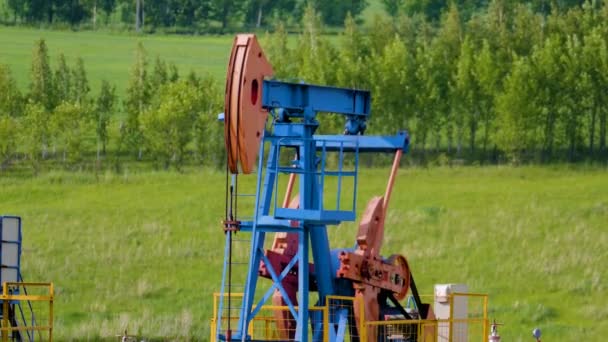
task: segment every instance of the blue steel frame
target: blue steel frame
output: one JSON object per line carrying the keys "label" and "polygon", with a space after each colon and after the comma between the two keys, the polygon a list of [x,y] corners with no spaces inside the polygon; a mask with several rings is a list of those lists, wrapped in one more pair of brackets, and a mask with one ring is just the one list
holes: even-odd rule
{"label": "blue steel frame", "polygon": [[[362,136],[370,111],[370,95],[368,91],[264,80],[262,95],[263,106],[273,113],[274,121],[271,129],[265,131],[260,149],[256,188],[255,211],[252,221],[241,222],[240,230],[252,233],[250,256],[242,306],[240,311],[239,322],[230,340],[235,341],[253,341],[247,334],[249,324],[276,288],[281,293],[297,324],[295,341],[309,341],[308,323],[311,318],[315,322],[312,336],[315,341],[323,335],[319,332],[318,318],[311,317],[309,311],[309,294],[311,275],[308,268],[310,247],[315,266],[314,277],[319,295],[319,305],[324,305],[326,296],[335,294],[335,275],[332,269],[331,254],[326,226],[346,221],[354,221],[358,164],[358,155],[362,152],[394,152],[400,149],[406,151],[409,145],[408,133],[400,132],[394,136]],[[264,241],[268,232],[297,232],[299,236],[298,253],[280,274],[274,270],[264,254]],[[325,210],[323,200],[323,182],[326,175],[339,177],[339,187],[342,177],[355,177],[352,210],[341,210],[338,203],[336,210]],[[282,173],[296,173],[299,178],[299,208],[281,208],[276,205],[278,176]],[[321,112],[338,113],[346,115],[345,133],[354,135],[337,135],[325,136],[313,135],[318,126],[316,115]],[[338,171],[325,171],[325,159],[327,151],[338,151],[341,163],[345,151],[355,155],[354,171],[343,171],[340,165]],[[271,276],[273,284],[254,305],[258,276],[258,267],[263,260]],[[297,306],[289,300],[281,281],[296,266],[299,285]],[[279,160],[281,148],[295,149],[299,157],[291,167],[280,167]],[[329,335],[332,341],[342,341],[346,321],[343,316]],[[224,280],[228,261],[227,253],[230,242],[227,238],[224,268]],[[218,322],[217,338],[226,341],[226,336],[220,335],[221,322]],[[291,219],[300,222],[296,228],[291,225]],[[223,279],[222,284],[222,300],[225,283]],[[220,313],[223,305],[220,300]],[[264,159],[264,150],[268,152]]]}

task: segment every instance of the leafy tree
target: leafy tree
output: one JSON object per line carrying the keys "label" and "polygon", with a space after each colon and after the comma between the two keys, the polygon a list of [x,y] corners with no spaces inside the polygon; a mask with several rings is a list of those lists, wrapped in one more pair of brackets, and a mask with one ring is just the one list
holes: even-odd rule
{"label": "leafy tree", "polygon": [[297,0],[252,0],[246,2],[246,10],[245,14],[246,22],[249,26],[254,26],[258,28],[262,26],[267,25],[272,17],[285,18],[293,17],[293,19],[299,18],[300,13],[294,13],[294,8],[296,8]]}
{"label": "leafy tree", "polygon": [[224,127],[217,119],[217,113],[221,111],[223,104],[220,88],[215,79],[209,76],[199,79],[197,86],[197,92],[201,97],[200,111],[196,119],[193,131],[196,157],[201,161],[213,166],[220,167],[225,163]]}
{"label": "leafy tree", "polygon": [[147,109],[150,103],[151,97],[151,91],[150,84],[147,73],[147,55],[142,43],[139,41],[135,54],[135,62],[132,68],[128,86],[126,91],[127,93],[124,102],[125,111],[127,115],[126,121],[124,125],[124,133],[122,139],[124,139],[130,148],[133,150],[139,149],[138,157],[141,158],[142,151],[140,144],[141,140],[140,121],[140,117]]}
{"label": "leafy tree", "polygon": [[92,130],[93,126],[86,108],[79,103],[64,102],[55,108],[50,124],[51,131],[58,146],[63,149],[63,162],[76,163],[82,161],[86,147],[86,140]]}
{"label": "leafy tree", "polygon": [[[435,66],[433,74],[438,93],[434,100],[437,113],[437,119],[434,123],[434,129],[436,141],[436,149],[439,149],[441,136],[441,128],[445,126],[448,146],[448,152],[450,152],[453,144],[453,120],[451,116],[454,112],[450,109],[449,102],[444,100],[450,98],[450,84],[456,68],[454,61],[458,60],[462,39],[462,32],[461,21],[459,11],[456,5],[452,4],[444,15],[441,22],[441,27],[435,39],[433,40],[431,53]],[[472,143],[474,144],[475,140],[471,139]],[[475,148],[472,146],[471,151]]]}
{"label": "leafy tree", "polygon": [[414,58],[406,48],[404,43],[399,36],[395,36],[391,43],[385,47],[382,55],[372,57],[376,62],[373,67],[374,71],[371,76],[372,78],[374,101],[374,113],[372,118],[374,127],[380,128],[382,132],[387,133],[394,134],[396,128],[408,128],[414,109],[412,105],[415,100],[414,77],[415,71]]}
{"label": "leafy tree", "polygon": [[295,70],[295,63],[293,63],[293,58],[292,54],[293,52],[289,47],[287,33],[282,22],[278,24],[278,25],[275,31],[268,37],[267,42],[264,46],[267,56],[273,67],[275,77],[282,79],[292,77],[296,74]]}
{"label": "leafy tree", "polygon": [[169,73],[168,77],[168,81],[171,82],[177,82],[179,79],[179,72],[177,67],[175,63],[170,63],[169,65],[169,69],[168,73]]}
{"label": "leafy tree", "polygon": [[345,29],[341,39],[341,46],[338,54],[339,62],[337,65],[336,76],[338,85],[353,88],[369,88],[369,74],[366,65],[367,48],[364,43],[362,34],[358,31],[357,26],[352,16],[348,15],[345,22]]}
{"label": "leafy tree", "polygon": [[420,13],[424,14],[428,20],[434,21],[439,19],[444,7],[448,4],[444,1],[438,0],[413,0],[411,1],[406,1],[404,11],[409,15],[414,15]]}
{"label": "leafy tree", "polygon": [[522,4],[518,4],[515,8],[512,21],[512,31],[510,39],[510,45],[513,52],[520,56],[527,56],[531,54],[534,46],[541,44],[543,35],[542,28],[544,23],[542,16],[535,13],[528,7]]}
{"label": "leafy tree", "polygon": [[[564,51],[560,57],[560,61],[563,67],[563,73],[560,78],[562,84],[560,97],[562,104],[559,109],[561,117],[560,118],[564,127],[565,138],[568,146],[568,157],[570,161],[574,161],[577,146],[581,143],[582,139],[580,127],[583,125],[581,105],[585,104],[584,98],[591,92],[591,81],[590,77],[585,71],[581,62],[582,56],[582,47],[580,42],[576,36],[569,36]],[[567,92],[562,90],[568,89]]]}
{"label": "leafy tree", "polygon": [[499,67],[495,56],[492,52],[488,41],[484,39],[481,50],[477,55],[475,59],[474,72],[475,78],[479,88],[479,96],[478,101],[480,109],[480,120],[484,127],[483,146],[484,154],[488,147],[491,136],[495,134],[495,127],[494,123],[495,117],[495,98],[500,90],[501,71]]}
{"label": "leafy tree", "polygon": [[173,164],[179,171],[183,165],[186,154],[186,146],[192,139],[192,125],[201,110],[201,98],[196,88],[185,82],[169,83],[162,87],[159,92],[158,101],[142,120],[142,124],[145,141],[145,145],[155,158],[159,162],[166,168]]}
{"label": "leafy tree", "polygon": [[[85,20],[89,18],[91,12],[83,1],[63,0],[53,0],[49,6],[50,10],[53,12],[57,19],[61,21],[66,22],[73,26],[80,23]],[[50,19],[49,22],[53,22]]]}
{"label": "leafy tree", "polygon": [[537,49],[533,52],[531,60],[535,69],[535,78],[538,82],[537,95],[534,100],[538,105],[541,110],[537,127],[542,127],[542,148],[543,152],[542,157],[545,162],[552,158],[556,143],[556,132],[559,115],[563,105],[563,99],[560,84],[560,80],[563,74],[564,70],[560,60],[563,51],[562,49],[560,37],[555,34],[546,40],[544,46]]}
{"label": "leafy tree", "polygon": [[72,70],[72,76],[73,84],[72,91],[73,93],[71,97],[77,104],[83,105],[87,100],[88,94],[90,90],[83,59],[79,57],[76,61],[76,66]]}
{"label": "leafy tree", "polygon": [[20,116],[23,110],[23,97],[17,86],[16,82],[8,66],[0,64],[0,117],[1,115],[16,117]]}
{"label": "leafy tree", "polygon": [[378,15],[373,17],[371,28],[367,36],[370,53],[381,54],[385,46],[387,46],[392,40],[395,34],[393,23],[387,17]]}
{"label": "leafy tree", "polygon": [[44,40],[40,40],[36,43],[33,54],[30,77],[30,88],[29,97],[31,101],[41,104],[47,111],[51,111],[54,107],[55,101],[53,87],[53,82],[52,73],[49,61],[48,50]]}
{"label": "leafy tree", "polygon": [[230,23],[230,19],[239,18],[242,14],[244,7],[246,3],[244,0],[212,0],[211,5],[212,18],[219,21],[223,30],[227,29]]}
{"label": "leafy tree", "polygon": [[5,169],[10,162],[16,150],[17,144],[17,138],[18,126],[17,118],[21,115],[23,108],[23,102],[21,94],[12,75],[8,66],[0,64],[0,170]]}
{"label": "leafy tree", "polygon": [[96,131],[98,142],[98,159],[99,157],[99,144],[101,144],[101,152],[104,156],[106,153],[106,148],[109,138],[108,127],[117,98],[116,93],[116,88],[104,79],[102,82],[99,96],[96,101],[95,114]]}
{"label": "leafy tree", "polygon": [[16,132],[18,132],[17,120],[15,118],[5,114],[0,113],[0,171],[6,169],[12,158],[16,150],[17,144],[17,139]]}
{"label": "leafy tree", "polygon": [[420,32],[426,30],[426,26],[428,26],[428,24],[423,17],[419,15],[413,16],[409,16],[405,14],[400,14],[398,18],[397,17],[396,30],[397,32],[404,42],[407,47],[413,50],[415,48],[417,39]]}
{"label": "leafy tree", "polygon": [[588,140],[589,154],[594,156],[596,141],[596,133],[599,127],[600,149],[605,149],[606,145],[606,113],[608,109],[608,95],[604,90],[608,85],[608,60],[607,43],[602,38],[598,29],[594,28],[585,38],[585,43],[583,47],[581,62],[589,81],[589,91],[586,93],[587,97],[586,108],[589,114],[588,123]]}
{"label": "leafy tree", "polygon": [[46,144],[48,140],[48,125],[49,117],[48,113],[40,103],[29,102],[25,108],[20,133],[20,143],[21,149],[27,158],[35,174],[39,173],[40,164],[46,149]]}
{"label": "leafy tree", "polygon": [[6,4],[7,4],[9,9],[10,8],[13,12],[13,23],[17,23],[17,18],[21,18],[22,20],[25,15],[26,11],[26,2],[22,0],[7,0]]}
{"label": "leafy tree", "polygon": [[405,0],[382,0],[382,3],[384,7],[386,13],[390,16],[394,18],[396,18],[402,10],[403,7],[405,3]]}
{"label": "leafy tree", "polygon": [[105,19],[105,23],[108,24],[110,16],[114,11],[116,7],[116,0],[99,0],[100,6],[100,7],[103,11],[104,12],[106,17]]}
{"label": "leafy tree", "polygon": [[415,147],[424,150],[426,146],[428,136],[431,129],[435,124],[436,105],[439,99],[439,87],[437,83],[436,71],[434,59],[434,55],[430,53],[430,43],[421,40],[417,45],[416,56],[416,63],[415,82],[417,90],[414,97],[414,112],[416,116],[415,136],[413,136],[413,142],[415,142]]}
{"label": "leafy tree", "polygon": [[162,85],[166,84],[169,80],[169,75],[166,62],[157,56],[155,60],[154,68],[151,77],[150,82],[151,90],[153,93],[158,91]]}
{"label": "leafy tree", "polygon": [[475,53],[474,48],[470,39],[466,37],[461,47],[461,50],[456,69],[452,96],[454,104],[454,122],[456,126],[457,136],[457,154],[460,155],[461,151],[465,125],[469,126],[469,137],[470,141],[469,145],[470,153],[474,152],[480,113],[480,108],[478,105],[480,90],[475,75]]}
{"label": "leafy tree", "polygon": [[56,102],[60,103],[64,101],[68,101],[72,98],[73,94],[72,83],[72,72],[68,66],[65,57],[63,53],[60,53],[57,68],[55,71],[54,83],[54,87]]}
{"label": "leafy tree", "polygon": [[[314,1],[315,8],[321,16],[324,23],[331,26],[339,26],[343,24],[349,12],[351,16],[355,17],[359,16],[367,6],[367,1],[363,0],[351,0],[349,1]],[[312,4],[312,0],[307,3]]]}
{"label": "leafy tree", "polygon": [[303,32],[298,39],[298,49],[297,60],[298,66],[297,75],[308,82],[320,84],[331,84],[334,79],[333,57],[334,51],[321,34],[321,21],[320,16],[310,4],[306,9],[302,20]]}
{"label": "leafy tree", "polygon": [[513,64],[513,68],[510,74],[506,79],[504,85],[504,92],[500,94],[497,101],[498,124],[500,128],[497,135],[497,141],[501,150],[505,151],[512,159],[517,161],[534,150],[540,142],[540,132],[538,118],[540,115],[540,110],[536,105],[534,100],[538,86],[535,78],[533,69],[528,59],[524,57],[515,59]]}

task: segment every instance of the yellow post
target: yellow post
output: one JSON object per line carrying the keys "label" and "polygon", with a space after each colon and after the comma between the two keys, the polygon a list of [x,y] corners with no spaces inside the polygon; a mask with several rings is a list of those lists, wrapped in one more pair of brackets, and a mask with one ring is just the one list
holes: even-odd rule
{"label": "yellow post", "polygon": [[326,303],[324,308],[323,309],[323,328],[324,334],[323,341],[325,342],[329,342],[329,309],[328,305],[329,301],[330,300],[326,299]]}
{"label": "yellow post", "polygon": [[9,309],[9,302],[7,298],[8,292],[8,287],[6,282],[4,282],[3,285],[3,294],[2,292],[3,300],[3,310],[2,331],[2,341],[4,342],[8,342],[8,331],[9,325],[8,326],[9,319],[8,321]]}
{"label": "yellow post", "polygon": [[364,302],[361,297],[359,300],[360,310],[360,315],[361,319],[360,326],[361,331],[360,336],[360,341],[368,341],[367,336],[367,322],[365,318],[365,307]]}
{"label": "yellow post", "polygon": [[210,323],[210,342],[215,342],[216,340],[215,336],[216,330],[216,324],[215,319],[212,319]]}

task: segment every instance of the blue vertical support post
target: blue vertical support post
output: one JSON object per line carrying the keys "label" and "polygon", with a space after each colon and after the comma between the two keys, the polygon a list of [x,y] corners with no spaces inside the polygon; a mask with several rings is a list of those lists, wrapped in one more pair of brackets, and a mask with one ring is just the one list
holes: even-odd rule
{"label": "blue vertical support post", "polygon": [[[303,171],[300,177],[300,207],[304,210],[321,210],[316,189],[317,184],[316,179],[316,151],[314,141],[312,138],[317,125],[314,121],[314,113],[310,112],[304,112],[305,117],[302,129],[303,136],[301,136],[302,142],[300,149],[301,162]],[[309,282],[310,278],[308,265],[309,257],[309,247],[311,224],[304,220],[303,227],[299,241],[300,266],[298,271],[299,279],[299,305],[296,336],[301,341],[308,341],[308,331],[307,324],[308,320],[309,294]],[[313,246],[316,241],[312,240]]]}

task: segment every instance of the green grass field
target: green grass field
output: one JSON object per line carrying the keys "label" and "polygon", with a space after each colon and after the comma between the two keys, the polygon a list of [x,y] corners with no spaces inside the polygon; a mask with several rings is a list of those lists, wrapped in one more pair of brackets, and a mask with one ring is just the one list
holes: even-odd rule
{"label": "green grass field", "polygon": [[[141,336],[181,340],[206,340],[209,333],[208,323],[212,313],[212,292],[219,290],[222,265],[223,234],[219,223],[223,215],[224,174],[213,171],[191,171],[185,174],[170,173],[112,174],[49,173],[34,179],[0,178],[0,213],[22,215],[24,224],[23,274],[27,281],[55,281],[56,287],[56,340],[110,338],[126,329]],[[431,294],[434,283],[461,282],[468,284],[471,291],[488,293],[490,297],[490,317],[504,323],[501,333],[505,341],[529,341],[533,327],[541,327],[546,341],[598,341],[608,334],[608,301],[605,295],[608,258],[608,179],[605,169],[578,170],[564,167],[553,168],[469,167],[465,168],[405,169],[400,171],[388,216],[383,254],[401,253],[407,256],[421,292]],[[387,169],[364,170],[359,184],[358,213],[372,195],[383,193]],[[350,223],[330,228],[331,247],[351,246],[355,240],[356,225]],[[243,178],[241,184],[252,184],[252,180]]]}
{"label": "green grass field", "polygon": [[85,31],[81,32],[41,30],[0,26],[0,63],[9,65],[20,87],[24,90],[28,87],[33,48],[36,41],[42,38],[46,41],[50,56],[52,68],[56,67],[59,53],[63,53],[66,57],[69,65],[74,65],[77,56],[83,58],[91,87],[95,96],[103,78],[116,85],[119,96],[123,96],[130,74],[131,67],[134,62],[134,52],[138,41],[142,41],[148,53],[150,66],[153,66],[154,58],[158,56],[165,60],[176,64],[182,75],[186,75],[191,69],[200,74],[211,74],[223,82],[232,42],[232,36],[182,36],[142,35]]}

